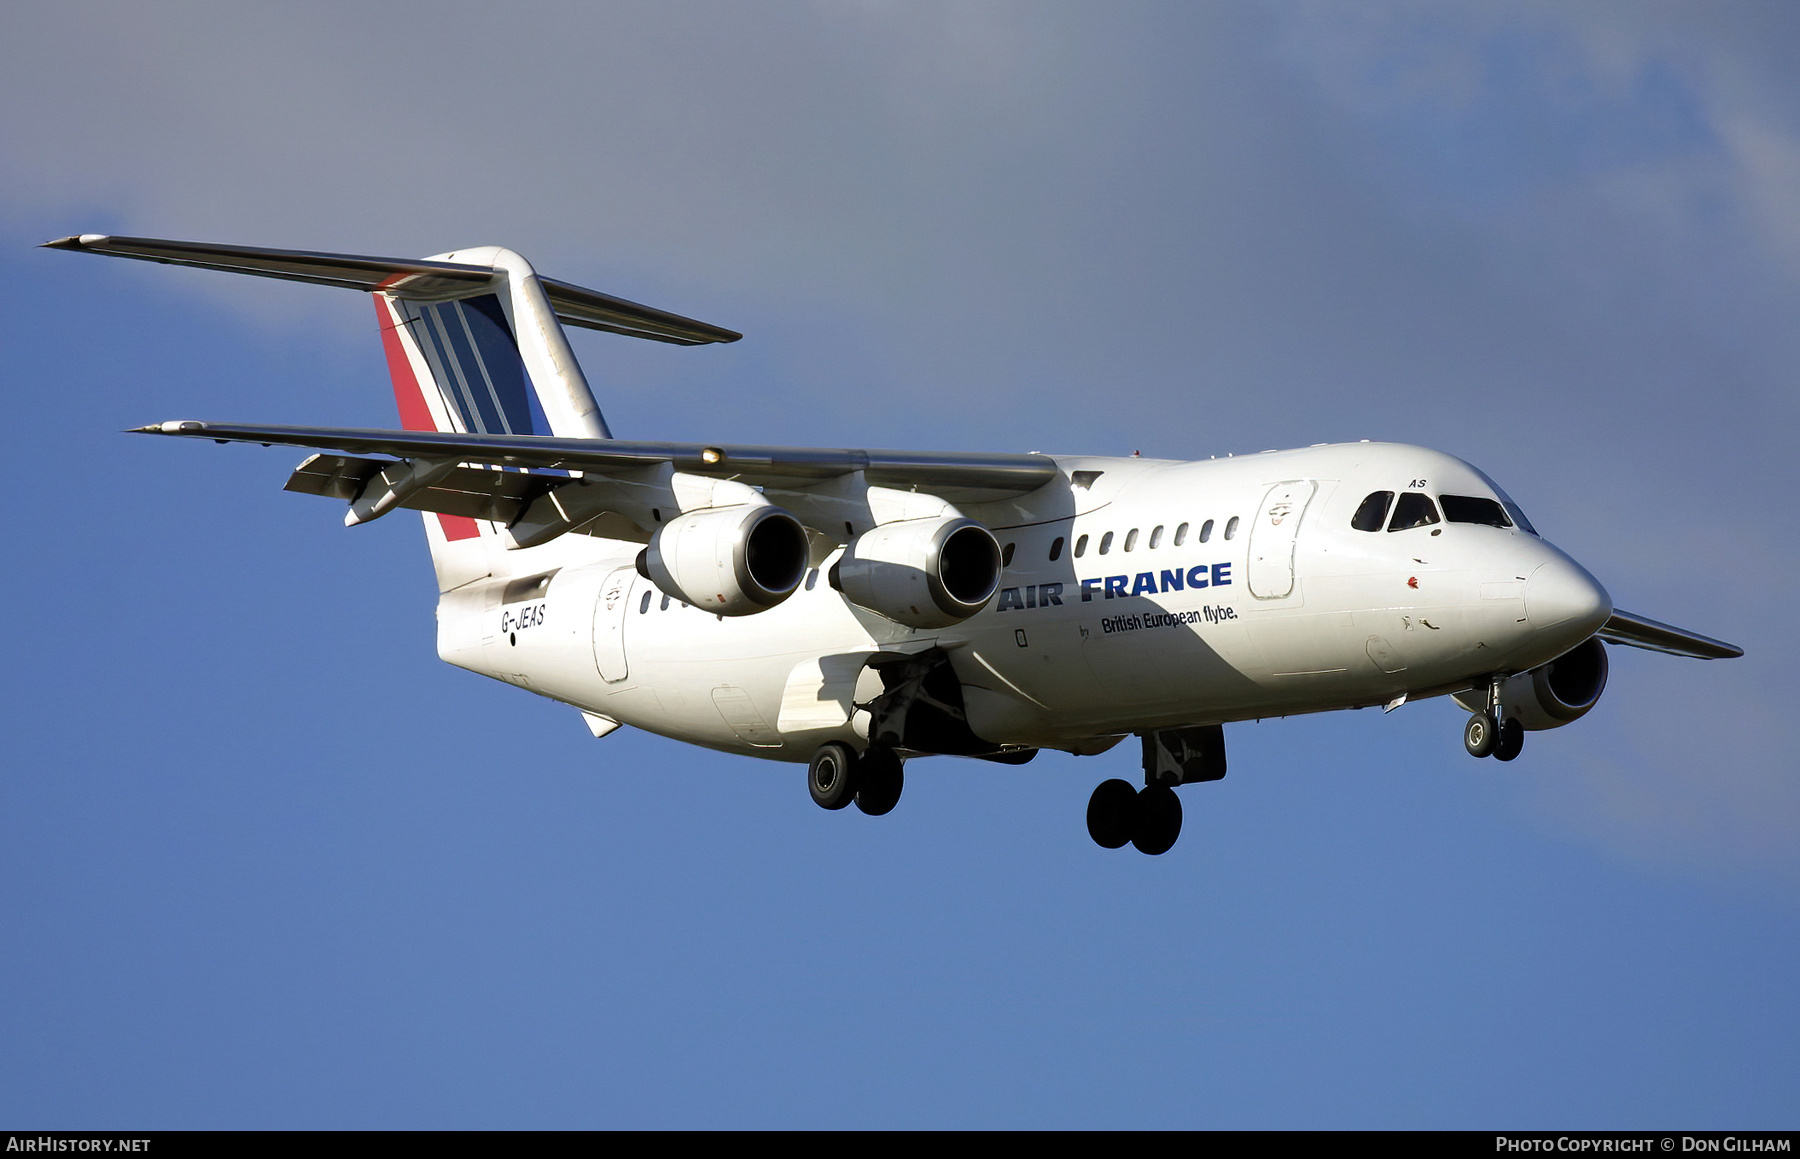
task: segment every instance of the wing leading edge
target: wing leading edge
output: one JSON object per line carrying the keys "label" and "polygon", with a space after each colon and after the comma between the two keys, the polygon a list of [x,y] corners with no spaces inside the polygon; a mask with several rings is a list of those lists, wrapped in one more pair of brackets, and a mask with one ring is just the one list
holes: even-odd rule
{"label": "wing leading edge", "polygon": [[1743,649],[1729,643],[1628,612],[1615,609],[1598,634],[1602,640],[1684,657],[1711,659],[1742,657]]}
{"label": "wing leading edge", "polygon": [[1058,476],[1054,460],[1042,454],[979,454],[571,439],[524,435],[473,434],[172,421],[138,428],[133,432],[308,448],[357,456],[386,455],[401,459],[452,459],[458,462],[503,467],[614,473],[671,464],[676,471],[776,488],[804,487],[861,471],[869,485],[925,491],[953,502],[985,502],[1026,494]]}

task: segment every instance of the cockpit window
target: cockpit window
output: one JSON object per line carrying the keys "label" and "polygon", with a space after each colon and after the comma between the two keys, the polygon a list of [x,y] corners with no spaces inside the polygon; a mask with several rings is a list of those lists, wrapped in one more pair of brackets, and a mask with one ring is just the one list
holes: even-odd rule
{"label": "cockpit window", "polygon": [[1391,532],[1440,523],[1436,508],[1429,497],[1421,493],[1408,491],[1402,494],[1396,504],[1392,520],[1387,528]]}
{"label": "cockpit window", "polygon": [[1362,502],[1352,519],[1351,526],[1357,530],[1367,532],[1377,532],[1381,530],[1389,507],[1395,494],[1391,491],[1379,491],[1370,494]]}
{"label": "cockpit window", "polygon": [[1490,498],[1449,495],[1440,495],[1444,517],[1448,522],[1478,524],[1501,528],[1512,527],[1512,522],[1498,501]]}
{"label": "cockpit window", "polygon": [[1538,532],[1516,504],[1503,498],[1502,503],[1504,509],[1518,528],[1534,536],[1538,536]]}

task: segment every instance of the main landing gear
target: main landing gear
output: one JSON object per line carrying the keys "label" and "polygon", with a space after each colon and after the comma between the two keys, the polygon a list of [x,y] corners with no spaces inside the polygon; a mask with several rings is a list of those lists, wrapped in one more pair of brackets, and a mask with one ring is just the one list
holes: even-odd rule
{"label": "main landing gear", "polygon": [[1115,849],[1129,843],[1145,854],[1158,855],[1170,849],[1179,837],[1182,821],[1181,804],[1172,787],[1165,784],[1149,785],[1138,791],[1126,780],[1114,778],[1101,783],[1091,796],[1087,811],[1087,823],[1090,836],[1102,848]]}
{"label": "main landing gear", "polygon": [[828,810],[842,809],[853,802],[864,813],[878,816],[890,812],[897,804],[903,789],[903,761],[891,748],[874,744],[859,756],[847,744],[830,742],[818,748],[809,762],[808,787],[814,802]]}
{"label": "main landing gear", "polygon": [[1465,747],[1471,756],[1479,758],[1490,756],[1502,761],[1511,761],[1521,754],[1524,741],[1524,729],[1518,719],[1504,716],[1499,696],[1500,680],[1496,677],[1490,684],[1487,707],[1483,711],[1472,714],[1465,725],[1464,736]]}
{"label": "main landing gear", "polygon": [[1093,840],[1103,848],[1114,849],[1129,843],[1144,854],[1159,855],[1171,849],[1178,838],[1182,827],[1182,806],[1174,790],[1177,785],[1223,778],[1226,766],[1222,726],[1214,725],[1179,729],[1168,729],[1142,734],[1145,787],[1139,790],[1123,779],[1109,779],[1097,787],[1090,799],[1087,812],[1088,831]]}

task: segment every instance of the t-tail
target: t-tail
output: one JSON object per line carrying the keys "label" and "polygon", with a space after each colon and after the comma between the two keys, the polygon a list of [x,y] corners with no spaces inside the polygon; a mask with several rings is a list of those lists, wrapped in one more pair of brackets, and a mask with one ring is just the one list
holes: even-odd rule
{"label": "t-tail", "polygon": [[[500,247],[465,249],[416,260],[234,246],[88,234],[50,241],[50,247],[358,289],[371,293],[403,430],[426,432],[549,436],[607,441],[613,437],[562,329],[562,323],[683,345],[736,341],[736,332],[538,275],[521,255]],[[424,512],[425,529],[442,590],[505,569],[501,524],[466,515]],[[373,517],[386,510],[375,497],[351,507],[350,523]]]}
{"label": "t-tail", "polygon": [[[371,293],[403,430],[451,433],[541,435],[595,439],[612,437],[537,274],[523,257],[507,249],[488,247],[436,255],[429,262],[476,266],[493,271],[487,283],[445,285],[429,274],[396,274]],[[464,577],[492,574],[504,568],[499,525],[463,515],[427,512],[423,514],[427,537],[442,587],[456,586]]]}

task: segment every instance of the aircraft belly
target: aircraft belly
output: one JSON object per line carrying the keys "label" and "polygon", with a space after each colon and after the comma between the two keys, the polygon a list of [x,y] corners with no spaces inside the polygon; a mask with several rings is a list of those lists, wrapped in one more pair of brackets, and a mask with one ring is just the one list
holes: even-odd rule
{"label": "aircraft belly", "polygon": [[[1250,618],[1249,631],[1261,655],[1258,675],[1277,686],[1310,678],[1348,676],[1364,652],[1356,632],[1355,617],[1351,612],[1257,609]],[[1344,683],[1340,678],[1327,683]]]}
{"label": "aircraft belly", "polygon": [[658,718],[646,726],[656,731],[717,746],[747,746],[754,749],[779,748],[783,740],[774,727],[780,685],[772,678],[775,665],[760,663],[661,662],[644,664],[644,681],[657,691]]}
{"label": "aircraft belly", "polygon": [[[813,591],[801,591],[777,607],[751,616],[723,617],[655,597],[645,612],[633,612],[628,644],[633,684],[656,690],[655,719],[627,721],[653,731],[695,743],[778,759],[805,760],[823,739],[852,739],[850,700],[864,659],[882,648],[833,591],[820,582]],[[797,670],[829,668],[830,698],[813,703],[811,715],[796,717],[787,696]],[[843,710],[840,718],[828,719],[837,708]]]}
{"label": "aircraft belly", "polygon": [[966,645],[950,649],[951,662],[962,687],[964,706],[971,729],[979,736],[996,744],[1044,744],[1062,736],[1085,735],[1093,730],[1084,725],[1105,698],[1072,662],[1079,653],[1080,642],[1074,622],[1042,620],[1029,627],[995,624],[992,614],[972,622],[982,625],[963,634]]}
{"label": "aircraft belly", "polygon": [[1080,654],[1079,626],[1067,617],[1015,623],[988,613],[967,624],[956,634],[967,641],[966,651],[977,660],[972,664],[958,664],[958,673],[965,684],[993,686],[1039,707],[1046,714],[1080,710],[1094,698],[1091,682],[1069,662]]}
{"label": "aircraft belly", "polygon": [[972,724],[979,735],[999,743],[1046,743],[1174,721],[1205,722],[1256,702],[1262,691],[1246,674],[1255,654],[1232,596],[1196,591],[1114,599],[1073,600],[1059,607],[977,618],[966,653],[953,651]]}

